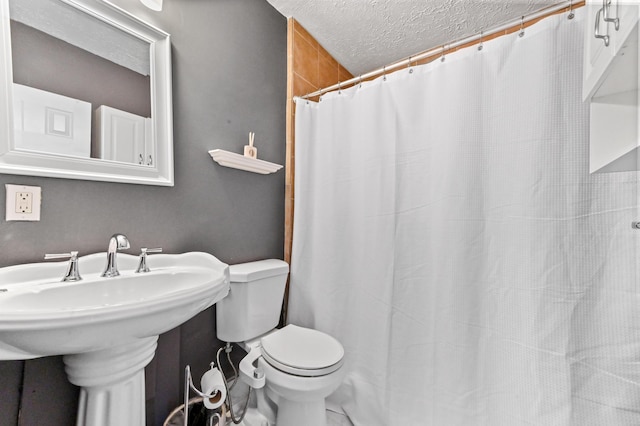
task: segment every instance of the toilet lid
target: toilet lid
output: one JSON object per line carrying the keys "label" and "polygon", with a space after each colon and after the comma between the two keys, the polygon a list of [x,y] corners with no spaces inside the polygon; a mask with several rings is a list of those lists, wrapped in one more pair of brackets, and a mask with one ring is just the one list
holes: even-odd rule
{"label": "toilet lid", "polygon": [[297,326],[290,324],[279,330],[262,338],[261,343],[263,356],[266,361],[274,367],[290,374],[308,377],[327,375],[337,370],[342,364],[344,353],[343,347],[336,339],[322,332]]}

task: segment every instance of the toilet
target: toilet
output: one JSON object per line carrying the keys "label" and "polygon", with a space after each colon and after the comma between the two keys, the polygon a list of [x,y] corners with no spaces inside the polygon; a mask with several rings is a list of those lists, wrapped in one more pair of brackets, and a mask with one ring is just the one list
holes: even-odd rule
{"label": "toilet", "polygon": [[[268,403],[258,404],[258,410],[268,411],[268,406],[276,406],[275,422],[277,426],[326,426],[325,398],[337,389],[344,376],[343,362],[344,349],[336,339],[319,331],[290,324],[281,329],[276,329],[279,319],[289,267],[287,263],[281,260],[270,259],[254,262],[232,265],[229,268],[231,282],[229,295],[216,304],[216,332],[219,339],[225,342],[239,343],[248,353],[240,363],[240,378],[254,389],[265,389]],[[269,419],[273,417],[272,413],[264,412],[265,417]]]}

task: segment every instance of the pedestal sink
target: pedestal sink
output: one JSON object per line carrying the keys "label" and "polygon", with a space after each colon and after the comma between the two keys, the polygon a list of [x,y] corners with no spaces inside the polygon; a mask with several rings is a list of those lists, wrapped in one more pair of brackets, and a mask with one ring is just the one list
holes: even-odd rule
{"label": "pedestal sink", "polygon": [[79,267],[83,280],[75,282],[59,282],[66,269],[66,262],[28,264],[0,268],[0,360],[21,360],[62,354],[69,381],[81,387],[77,426],[144,426],[144,368],[154,357],[158,335],[181,324],[226,296],[229,290],[228,266],[209,254],[196,252],[177,255],[160,254],[149,256],[150,273],[134,273],[138,257],[120,253],[117,258],[121,276],[110,278],[100,277],[106,258],[106,252],[79,257]]}

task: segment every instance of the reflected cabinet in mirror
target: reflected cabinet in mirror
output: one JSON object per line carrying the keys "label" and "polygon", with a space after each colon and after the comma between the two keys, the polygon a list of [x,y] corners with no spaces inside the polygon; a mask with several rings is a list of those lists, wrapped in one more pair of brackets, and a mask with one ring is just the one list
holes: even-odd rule
{"label": "reflected cabinet in mirror", "polygon": [[104,0],[0,0],[0,80],[0,173],[56,177],[173,186],[173,158],[170,35]]}

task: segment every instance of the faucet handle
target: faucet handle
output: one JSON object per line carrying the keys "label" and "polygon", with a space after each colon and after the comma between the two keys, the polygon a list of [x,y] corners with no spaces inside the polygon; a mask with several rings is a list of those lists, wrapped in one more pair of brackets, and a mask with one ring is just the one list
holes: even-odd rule
{"label": "faucet handle", "polygon": [[68,258],[70,259],[75,257],[77,260],[78,251],[74,251],[67,253],[49,254],[45,254],[44,259],[47,260],[55,259]]}
{"label": "faucet handle", "polygon": [[142,246],[141,251],[143,254],[145,252],[149,254],[156,253],[160,253],[164,250],[161,248],[150,248],[143,247]]}
{"label": "faucet handle", "polygon": [[139,262],[138,267],[135,272],[137,273],[146,272],[151,272],[147,264],[147,255],[153,253],[162,253],[162,248],[150,248],[142,247],[141,252],[139,256]]}
{"label": "faucet handle", "polygon": [[83,280],[79,273],[78,262],[78,251],[72,251],[68,253],[49,254],[45,254],[44,259],[46,260],[68,258],[69,262],[67,269],[64,276],[61,281],[64,282],[74,281],[78,281]]}

